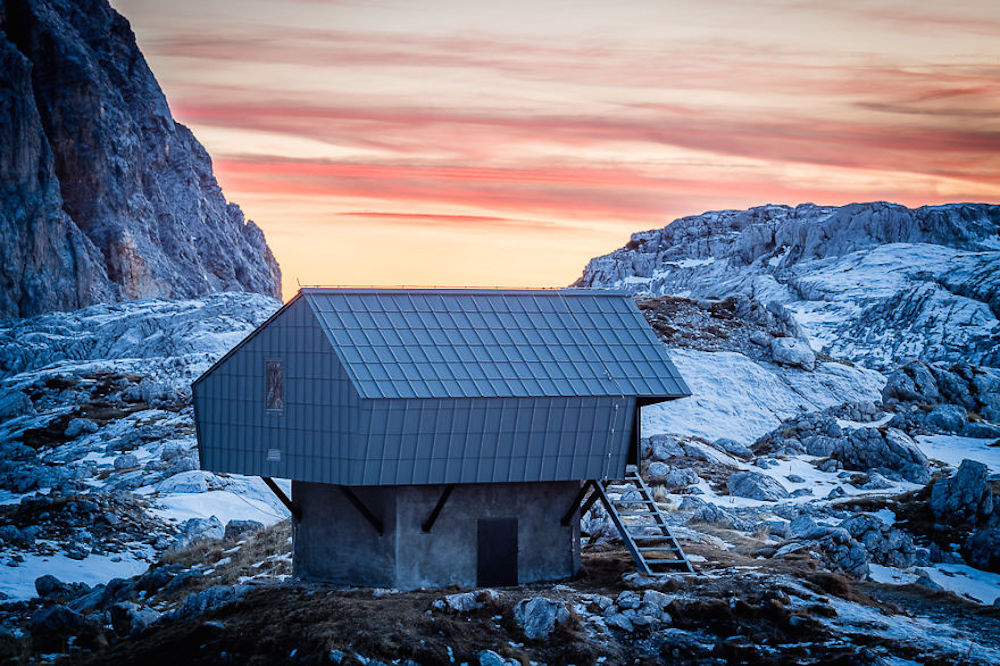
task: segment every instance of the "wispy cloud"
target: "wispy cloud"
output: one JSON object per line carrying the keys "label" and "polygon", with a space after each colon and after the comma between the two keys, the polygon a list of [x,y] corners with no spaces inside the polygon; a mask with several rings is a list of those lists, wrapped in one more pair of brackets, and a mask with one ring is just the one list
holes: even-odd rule
{"label": "wispy cloud", "polygon": [[[141,43],[166,88],[174,114],[205,139],[228,195],[242,203],[272,237],[281,237],[297,207],[303,224],[379,228],[478,234],[482,241],[542,245],[541,239],[599,234],[611,248],[633,230],[666,223],[672,216],[768,202],[891,200],[912,204],[1000,198],[1000,43],[987,37],[1000,31],[1000,16],[976,0],[957,8],[892,0],[834,4],[809,1],[621,3],[610,10],[586,6],[568,17],[545,5],[523,4],[519,20],[469,5],[441,7],[429,5],[297,4],[291,15],[275,4],[265,21],[244,15],[192,25],[185,17],[147,34]],[[157,3],[159,13],[180,11]]]}

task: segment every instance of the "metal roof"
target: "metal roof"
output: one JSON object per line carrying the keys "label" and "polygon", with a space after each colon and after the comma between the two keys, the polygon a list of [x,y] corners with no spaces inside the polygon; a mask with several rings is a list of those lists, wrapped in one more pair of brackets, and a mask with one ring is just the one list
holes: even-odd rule
{"label": "metal roof", "polygon": [[610,396],[667,398],[687,396],[691,393],[627,292],[578,289],[540,290],[389,289],[302,288],[299,294],[310,306],[360,396],[367,399]]}

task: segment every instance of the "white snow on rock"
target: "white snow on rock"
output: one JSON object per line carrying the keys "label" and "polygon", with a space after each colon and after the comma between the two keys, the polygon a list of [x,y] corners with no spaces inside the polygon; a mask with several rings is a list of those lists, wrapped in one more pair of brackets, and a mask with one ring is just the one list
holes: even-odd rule
{"label": "white snow on rock", "polygon": [[734,294],[745,294],[762,303],[775,302],[790,310],[816,350],[884,371],[910,358],[1000,366],[1000,321],[996,318],[1000,292],[1000,205],[956,204],[911,208],[880,202],[835,207],[806,204],[795,207],[770,205],[746,210],[715,211],[675,220],[663,228],[633,234],[628,246],[590,261],[579,283],[584,286],[619,287],[641,295],[685,295],[697,299],[721,299]]}
{"label": "white snow on rock", "polygon": [[802,412],[819,410],[848,401],[878,401],[886,379],[878,372],[833,362],[819,363],[813,372],[755,361],[742,354],[734,352],[709,352],[686,349],[670,349],[669,355],[692,391],[693,396],[646,407],[642,410],[643,435],[663,433],[697,436],[712,441],[723,437],[748,444],[777,426],[782,420]]}
{"label": "white snow on rock", "polygon": [[24,600],[36,597],[35,580],[44,575],[53,575],[63,581],[82,582],[92,586],[105,583],[116,577],[126,578],[143,573],[150,566],[148,561],[132,558],[124,558],[114,561],[111,557],[99,555],[90,555],[83,560],[72,559],[63,555],[43,556],[27,554],[24,561],[16,567],[4,567],[3,574],[0,578],[0,592],[7,595],[14,600]]}

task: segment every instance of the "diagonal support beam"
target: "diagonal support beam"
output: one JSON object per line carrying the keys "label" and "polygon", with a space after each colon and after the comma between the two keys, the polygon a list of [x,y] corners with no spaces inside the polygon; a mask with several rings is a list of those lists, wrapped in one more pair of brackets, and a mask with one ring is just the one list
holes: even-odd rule
{"label": "diagonal support beam", "polygon": [[348,486],[339,486],[339,488],[345,496],[351,503],[373,527],[381,537],[384,533],[383,522],[373,513],[367,507]]}
{"label": "diagonal support beam", "polygon": [[271,477],[261,477],[265,484],[278,498],[289,511],[296,520],[301,520],[302,514],[301,507],[294,503],[281,489],[274,481]]}
{"label": "diagonal support beam", "polygon": [[436,504],[426,520],[422,523],[421,528],[424,533],[429,533],[435,523],[454,488],[454,484],[448,484],[445,488]]}
{"label": "diagonal support beam", "polygon": [[[587,480],[581,487],[578,493],[573,500],[568,510],[561,519],[561,524],[565,526],[569,525],[577,511],[579,507],[580,503],[591,489],[594,482],[593,480]],[[590,499],[586,502],[580,512],[582,517],[597,498],[593,494]]]}

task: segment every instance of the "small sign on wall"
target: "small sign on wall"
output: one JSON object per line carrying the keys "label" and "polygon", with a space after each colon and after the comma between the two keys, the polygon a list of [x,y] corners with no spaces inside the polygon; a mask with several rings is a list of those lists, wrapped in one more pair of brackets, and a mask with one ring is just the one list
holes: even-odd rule
{"label": "small sign on wall", "polygon": [[268,449],[266,459],[267,462],[281,462],[281,451],[278,449]]}

